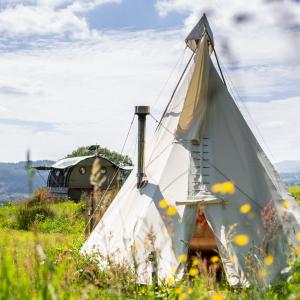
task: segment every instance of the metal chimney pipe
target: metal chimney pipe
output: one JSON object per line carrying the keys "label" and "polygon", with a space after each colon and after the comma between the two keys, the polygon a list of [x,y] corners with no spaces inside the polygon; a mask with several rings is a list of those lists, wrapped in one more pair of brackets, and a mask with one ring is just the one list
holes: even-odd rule
{"label": "metal chimney pipe", "polygon": [[138,117],[138,161],[137,182],[137,187],[138,189],[142,187],[143,187],[146,182],[146,177],[144,169],[145,145],[145,137],[146,121],[146,117],[150,112],[150,107],[148,106],[135,106],[135,113]]}

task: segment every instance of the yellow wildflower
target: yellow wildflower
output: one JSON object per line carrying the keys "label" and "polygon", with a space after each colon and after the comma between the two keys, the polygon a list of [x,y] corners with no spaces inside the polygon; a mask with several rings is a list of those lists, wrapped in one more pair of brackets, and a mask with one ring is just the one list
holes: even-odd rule
{"label": "yellow wildflower", "polygon": [[194,258],[192,262],[192,266],[198,266],[200,262],[200,261],[197,257],[195,258]]}
{"label": "yellow wildflower", "polygon": [[285,208],[289,208],[291,204],[289,201],[285,200],[286,201],[281,202],[281,205]]}
{"label": "yellow wildflower", "polygon": [[234,237],[234,241],[237,245],[242,246],[246,246],[249,242],[249,237],[247,235],[239,234],[241,235],[237,235]]}
{"label": "yellow wildflower", "polygon": [[188,294],[192,294],[193,292],[193,288],[189,287],[191,288],[188,288]]}
{"label": "yellow wildflower", "polygon": [[214,293],[211,299],[214,300],[224,300],[225,299],[222,294],[218,293]]}
{"label": "yellow wildflower", "polygon": [[218,256],[214,256],[210,258],[211,263],[218,263],[219,261],[219,257]]}
{"label": "yellow wildflower", "polygon": [[227,181],[227,182],[213,184],[211,187],[212,192],[215,193],[230,194],[234,194],[235,190],[235,186],[234,185],[231,181]]}
{"label": "yellow wildflower", "polygon": [[169,285],[169,286],[173,284],[174,280],[173,278],[169,277],[169,279],[168,277],[166,281],[167,285]]}
{"label": "yellow wildflower", "polygon": [[258,273],[258,277],[262,279],[266,277],[267,273],[268,272],[264,269],[260,269]]}
{"label": "yellow wildflower", "polygon": [[181,289],[183,288],[179,287],[175,289],[175,293],[179,295],[184,291]]}
{"label": "yellow wildflower", "polygon": [[235,190],[235,187],[233,183],[229,181],[228,182],[224,182],[222,185],[222,193],[234,194]]}
{"label": "yellow wildflower", "polygon": [[163,199],[159,202],[159,204],[160,208],[164,209],[168,207],[168,203],[167,200]]}
{"label": "yellow wildflower", "polygon": [[251,209],[251,205],[249,204],[245,204],[240,207],[240,212],[244,214],[245,214],[249,213]]}
{"label": "yellow wildflower", "polygon": [[213,184],[211,188],[211,191],[214,193],[220,193],[222,190],[222,184],[218,183],[214,184]]}
{"label": "yellow wildflower", "polygon": [[169,206],[166,211],[166,214],[170,216],[171,216],[175,215],[177,211],[175,206]]}
{"label": "yellow wildflower", "polygon": [[187,255],[183,254],[178,256],[178,261],[181,263],[185,263],[187,260]]}
{"label": "yellow wildflower", "polygon": [[296,238],[299,242],[300,241],[300,231],[296,233]]}
{"label": "yellow wildflower", "polygon": [[187,298],[187,294],[183,293],[181,293],[178,298],[178,300],[185,300]]}
{"label": "yellow wildflower", "polygon": [[269,255],[265,257],[264,260],[264,264],[268,266],[273,264],[274,258],[273,260],[273,256]]}
{"label": "yellow wildflower", "polygon": [[190,276],[194,276],[198,275],[199,271],[197,268],[193,267],[189,270],[189,274]]}

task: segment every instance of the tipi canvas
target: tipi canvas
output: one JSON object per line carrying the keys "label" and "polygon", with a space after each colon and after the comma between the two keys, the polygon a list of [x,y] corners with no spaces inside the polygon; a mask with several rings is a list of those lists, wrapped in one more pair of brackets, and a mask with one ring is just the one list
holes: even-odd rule
{"label": "tipi canvas", "polygon": [[[193,236],[199,207],[203,209],[208,224],[214,235],[217,247],[229,284],[235,286],[244,286],[259,278],[260,269],[266,256],[274,258],[274,263],[267,265],[265,277],[261,278],[266,284],[272,283],[286,266],[288,257],[293,246],[297,245],[297,234],[300,230],[300,209],[296,202],[286,190],[279,177],[256,140],[215,68],[210,56],[213,45],[212,34],[204,15],[187,39],[187,44],[195,54],[185,74],[165,111],[156,131],[152,142],[146,153],[146,161],[145,172],[149,181],[143,188],[136,189],[136,170],[133,171],[97,226],[83,246],[82,252],[100,254],[100,263],[105,263],[105,258],[109,257],[117,262],[136,266],[139,282],[151,285],[153,268],[157,268],[158,279],[165,280],[174,276],[181,277],[186,264],[179,258],[188,253],[190,242]],[[224,182],[234,182],[234,190],[222,194],[216,185]],[[256,269],[249,273],[250,265]]]}

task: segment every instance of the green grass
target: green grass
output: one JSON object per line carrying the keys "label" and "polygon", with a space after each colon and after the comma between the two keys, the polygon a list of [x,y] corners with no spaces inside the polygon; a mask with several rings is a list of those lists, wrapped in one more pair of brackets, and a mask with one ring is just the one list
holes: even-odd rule
{"label": "green grass", "polygon": [[5,230],[0,233],[0,259],[1,263],[0,268],[0,299],[100,299],[111,298],[112,293],[104,289],[100,289],[90,283],[81,276],[80,270],[88,266],[80,256],[78,250],[85,237],[74,234],[69,235],[52,233],[53,234],[38,234],[31,232],[24,232],[12,230]]}
{"label": "green grass", "polygon": [[37,205],[26,207],[16,205],[10,206],[5,206],[1,207],[0,212],[0,228],[21,229],[28,229],[23,227],[19,223],[18,218],[20,211],[25,210],[35,210],[36,208],[45,207],[50,211],[53,212],[53,216],[49,217],[45,217],[40,214],[33,220],[32,224],[29,224],[39,232],[46,233],[82,233],[84,226],[83,207],[82,203],[76,203],[69,201],[65,201],[67,202],[52,203],[45,206],[41,205]]}
{"label": "green grass", "polygon": [[[28,230],[19,230],[18,214],[23,206],[15,205],[0,206],[0,299],[175,299],[212,299],[216,300],[223,299],[239,300],[244,299],[285,300],[300,299],[300,260],[292,266],[293,270],[292,275],[288,280],[263,290],[259,285],[242,290],[234,290],[228,287],[225,281],[217,283],[209,277],[200,276],[194,279],[186,278],[175,284],[164,284],[158,288],[138,285],[134,272],[127,267],[111,263],[104,271],[99,269],[93,257],[84,257],[78,252],[86,238],[83,233],[84,225],[83,204],[67,201],[54,203],[48,202],[43,204],[39,202],[24,207],[30,209],[42,206],[50,210],[53,214],[40,216],[39,210],[30,219]],[[300,187],[293,187],[289,190],[299,199]]]}
{"label": "green grass", "polygon": [[288,189],[289,191],[297,201],[300,206],[300,186],[290,186]]}
{"label": "green grass", "polygon": [[157,289],[150,287],[137,285],[135,275],[124,266],[112,265],[103,271],[99,270],[95,262],[91,259],[80,257],[79,249],[85,237],[79,234],[43,233],[36,233],[29,231],[3,230],[0,233],[0,299],[155,299],[210,299],[217,293],[223,296],[223,299],[266,299],[299,299],[300,293],[300,281],[299,277],[300,263],[297,268],[298,279],[294,276],[289,283],[284,283],[271,289],[262,290],[258,287],[254,287],[241,291],[230,290],[225,283],[212,286],[205,277],[192,280],[183,280],[174,286],[164,285]]}

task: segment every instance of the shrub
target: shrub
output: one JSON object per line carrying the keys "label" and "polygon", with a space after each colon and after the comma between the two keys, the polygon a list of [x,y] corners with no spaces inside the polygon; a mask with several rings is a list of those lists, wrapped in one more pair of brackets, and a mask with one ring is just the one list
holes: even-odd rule
{"label": "shrub", "polygon": [[23,204],[29,206],[46,205],[50,204],[64,202],[69,200],[65,197],[66,198],[61,198],[53,197],[53,195],[45,188],[37,188],[39,189],[35,190],[33,194],[28,198],[22,199],[24,200],[20,202]]}
{"label": "shrub", "polygon": [[16,219],[18,228],[22,230],[29,230],[32,225],[36,222],[41,222],[45,221],[46,218],[50,218],[54,217],[54,213],[49,207],[41,206],[26,206],[28,205],[21,207],[17,210]]}
{"label": "shrub", "polygon": [[28,206],[34,206],[40,204],[46,204],[51,202],[52,201],[51,196],[47,189],[43,188],[38,188],[33,194],[26,202]]}
{"label": "shrub", "polygon": [[14,205],[14,201],[12,200],[6,200],[3,202],[3,206],[8,206],[9,207]]}

